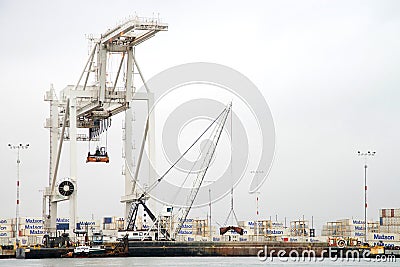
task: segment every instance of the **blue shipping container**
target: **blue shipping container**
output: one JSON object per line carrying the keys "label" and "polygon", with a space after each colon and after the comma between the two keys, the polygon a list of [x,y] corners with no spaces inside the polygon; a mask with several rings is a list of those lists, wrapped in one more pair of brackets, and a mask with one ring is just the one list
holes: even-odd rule
{"label": "blue shipping container", "polygon": [[69,230],[69,223],[57,223],[56,225],[56,229],[59,230]]}

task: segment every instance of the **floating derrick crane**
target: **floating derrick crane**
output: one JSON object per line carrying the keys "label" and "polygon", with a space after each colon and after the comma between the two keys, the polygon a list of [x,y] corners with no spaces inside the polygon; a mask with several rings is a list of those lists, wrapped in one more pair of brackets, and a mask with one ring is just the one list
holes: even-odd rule
{"label": "floating derrick crane", "polygon": [[169,240],[174,240],[179,233],[189,213],[199,191],[205,176],[208,170],[224,127],[228,116],[231,110],[231,104],[229,104],[218,116],[179,158],[170,166],[168,170],[151,185],[147,191],[141,194],[141,196],[133,201],[127,218],[126,231],[131,231],[136,230],[136,222],[139,206],[142,206],[144,210],[150,217],[154,225],[160,222],[146,204],[145,202],[149,197],[148,195],[162,180],[187,153],[215,123],[216,125],[211,134],[212,138],[210,144],[206,151],[206,155],[200,168],[202,170],[197,174],[190,193],[187,198],[185,206],[179,210],[176,221],[178,222],[177,226],[173,229],[171,234],[164,226],[160,228],[162,236],[158,238]]}

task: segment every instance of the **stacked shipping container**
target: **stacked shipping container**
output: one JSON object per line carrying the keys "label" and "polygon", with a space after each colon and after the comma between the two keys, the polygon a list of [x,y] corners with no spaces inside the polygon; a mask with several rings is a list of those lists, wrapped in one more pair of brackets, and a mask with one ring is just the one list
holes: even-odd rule
{"label": "stacked shipping container", "polygon": [[398,208],[396,209],[380,209],[380,218],[379,222],[380,226],[380,232],[385,233],[393,233],[400,234],[400,209]]}

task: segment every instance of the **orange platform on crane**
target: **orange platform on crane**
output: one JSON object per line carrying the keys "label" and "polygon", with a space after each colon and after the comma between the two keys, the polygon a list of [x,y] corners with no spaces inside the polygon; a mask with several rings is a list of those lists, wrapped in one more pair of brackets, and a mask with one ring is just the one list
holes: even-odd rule
{"label": "orange platform on crane", "polygon": [[86,162],[102,162],[109,163],[109,159],[108,154],[105,147],[103,147],[99,148],[101,149],[97,148],[95,154],[90,154],[90,152],[88,152],[88,154]]}

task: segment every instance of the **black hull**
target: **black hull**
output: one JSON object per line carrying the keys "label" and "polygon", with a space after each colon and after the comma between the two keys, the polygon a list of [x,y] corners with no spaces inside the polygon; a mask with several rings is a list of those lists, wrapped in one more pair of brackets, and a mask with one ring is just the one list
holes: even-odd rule
{"label": "black hull", "polygon": [[[363,250],[358,248],[329,248],[326,243],[301,243],[279,242],[197,242],[163,242],[141,241],[137,242],[129,242],[128,253],[113,254],[109,251],[103,254],[86,255],[81,257],[195,257],[199,256],[214,257],[227,256],[232,257],[256,257],[262,249],[261,255],[264,255],[266,247],[268,256],[277,256],[277,251],[285,251],[287,256],[293,250],[297,251],[301,256],[303,252],[311,250],[315,251],[315,257],[336,257],[340,258],[345,256],[347,252]],[[74,248],[41,248],[39,249],[31,249],[25,253],[25,258],[33,259],[42,258],[59,258],[64,257],[68,252],[72,252]],[[395,257],[400,257],[397,250]],[[326,253],[331,250],[331,254]],[[389,255],[393,253],[387,251]],[[369,255],[369,257],[374,257],[374,255]]]}

